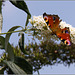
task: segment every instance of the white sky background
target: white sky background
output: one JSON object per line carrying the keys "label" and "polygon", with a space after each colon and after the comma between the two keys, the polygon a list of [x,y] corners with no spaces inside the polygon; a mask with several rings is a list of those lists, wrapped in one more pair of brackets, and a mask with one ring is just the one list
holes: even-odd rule
{"label": "white sky background", "polygon": [[[75,1],[59,1],[61,2],[57,1],[26,1],[27,4],[29,9],[32,16],[37,16],[41,15],[45,12],[49,14],[55,14],[59,15],[60,19],[61,19],[67,23],[70,24],[74,27],[75,27]],[[14,26],[18,26],[19,25],[24,27],[27,15],[25,12],[19,9],[14,6],[8,1],[7,0],[4,4],[6,5],[2,7],[4,8],[2,10],[3,16],[3,27],[2,32],[7,32],[8,30]],[[46,67],[48,66],[43,67],[40,71],[40,74],[75,74],[74,68],[75,70],[75,64],[71,65],[69,68],[64,66],[60,64],[58,65],[56,65],[52,66],[52,69],[51,66],[50,66]],[[15,33],[11,36],[10,41],[11,45],[13,43],[15,47],[18,43],[18,39],[19,41],[18,34],[19,33]],[[25,39],[26,43],[28,43],[27,39],[26,41],[27,37],[27,35]],[[30,23],[29,24],[30,26]]]}

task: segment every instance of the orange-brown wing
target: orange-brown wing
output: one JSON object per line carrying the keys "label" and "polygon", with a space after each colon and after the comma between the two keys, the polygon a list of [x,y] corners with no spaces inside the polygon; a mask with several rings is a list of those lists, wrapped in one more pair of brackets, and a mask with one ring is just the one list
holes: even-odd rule
{"label": "orange-brown wing", "polygon": [[46,23],[50,28],[52,31],[52,32],[56,33],[57,30],[60,29],[59,25],[60,21],[58,15],[50,15],[45,13],[44,12],[43,17]]}
{"label": "orange-brown wing", "polygon": [[45,13],[44,12],[43,17],[47,25],[49,26],[53,33],[55,33],[61,40],[63,42],[68,45],[71,45],[70,38],[70,33],[69,28],[65,27],[66,28],[62,29],[59,27],[59,24],[61,20],[59,20],[59,16],[57,15],[50,15]]}
{"label": "orange-brown wing", "polygon": [[50,25],[50,28],[56,27],[54,28],[59,27],[60,19],[59,21],[59,16],[57,15],[50,15],[45,13],[44,12],[43,17],[46,22],[49,27]]}
{"label": "orange-brown wing", "polygon": [[68,28],[65,27],[64,29],[61,29],[61,33],[57,33],[56,35],[60,38],[62,42],[68,45],[71,45],[70,33]]}

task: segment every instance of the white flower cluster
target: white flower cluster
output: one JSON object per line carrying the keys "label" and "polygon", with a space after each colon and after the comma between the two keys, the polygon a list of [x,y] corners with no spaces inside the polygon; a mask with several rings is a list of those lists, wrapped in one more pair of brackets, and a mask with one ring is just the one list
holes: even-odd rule
{"label": "white flower cluster", "polygon": [[[43,28],[47,28],[50,32],[51,30],[50,29],[45,22],[43,18],[43,16],[33,16],[33,19],[29,19],[30,23],[35,27],[38,29],[43,30],[45,29]],[[70,25],[71,24],[66,24],[66,22],[61,21],[59,25],[60,25],[61,29],[66,28],[64,27],[69,27],[70,31],[70,34],[72,43],[74,43],[75,45],[75,28]]]}
{"label": "white flower cluster", "polygon": [[62,29],[66,27],[69,27],[71,39],[72,43],[74,43],[75,45],[75,28],[73,27],[71,26],[73,25],[68,24],[65,22],[61,21],[60,24],[60,28]]}
{"label": "white flower cluster", "polygon": [[38,29],[42,30],[47,29],[47,28],[51,31],[48,27],[43,18],[43,16],[33,16],[33,19],[29,19],[30,23],[35,27]]}

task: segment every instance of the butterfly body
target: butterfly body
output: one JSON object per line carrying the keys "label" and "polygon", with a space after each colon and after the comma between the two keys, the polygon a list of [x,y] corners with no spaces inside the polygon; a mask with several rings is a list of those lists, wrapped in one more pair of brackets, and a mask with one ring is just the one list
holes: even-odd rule
{"label": "butterfly body", "polygon": [[68,45],[71,45],[70,38],[70,32],[68,27],[66,27],[62,29],[60,28],[59,24],[61,21],[58,15],[49,15],[45,13],[44,12],[43,17],[44,19],[49,28],[51,29],[53,33],[57,35],[57,37],[61,39],[61,41]]}

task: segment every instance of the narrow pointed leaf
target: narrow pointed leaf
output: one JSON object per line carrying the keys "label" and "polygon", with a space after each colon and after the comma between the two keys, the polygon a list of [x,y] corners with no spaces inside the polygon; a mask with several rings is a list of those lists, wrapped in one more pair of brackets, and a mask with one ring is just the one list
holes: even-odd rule
{"label": "narrow pointed leaf", "polygon": [[28,18],[29,20],[31,16],[31,15],[27,6],[24,0],[19,1],[17,0],[13,1],[15,0],[10,0],[11,3],[18,8],[26,12],[27,14],[27,18],[25,26],[27,26],[27,25],[29,22]]}
{"label": "narrow pointed leaf", "polygon": [[5,38],[2,36],[0,36],[0,49],[5,49]]}
{"label": "narrow pointed leaf", "polygon": [[0,34],[2,30],[3,19],[2,14],[2,1],[0,1]]}
{"label": "narrow pointed leaf", "polygon": [[[20,68],[22,67],[20,67],[14,63],[13,62],[4,60],[4,64],[5,62],[10,69],[11,69],[14,74],[22,74],[27,75],[25,71]],[[21,65],[21,64],[20,63],[20,65]]]}
{"label": "narrow pointed leaf", "polygon": [[0,34],[2,31],[3,20],[2,13],[0,13]]}
{"label": "narrow pointed leaf", "polygon": [[0,1],[0,14],[2,11],[2,1]]}
{"label": "narrow pointed leaf", "polygon": [[[14,61],[14,54],[13,49],[9,42],[8,41],[7,49],[6,53],[7,51],[8,55],[10,60]],[[0,36],[0,49],[5,49],[5,38],[2,36]]]}
{"label": "narrow pointed leaf", "polygon": [[28,74],[32,74],[33,69],[32,68],[32,67],[29,62],[27,62],[24,58],[20,57],[15,57],[15,58],[14,62],[20,67]]}
{"label": "narrow pointed leaf", "polygon": [[24,49],[24,33],[19,33],[20,38],[19,41],[19,47],[21,51],[25,54],[26,54],[25,50]]}
{"label": "narrow pointed leaf", "polygon": [[30,13],[26,4],[24,1],[24,0],[19,1],[17,0],[13,1],[15,0],[10,0],[11,3],[18,8],[26,12],[26,13],[30,15]]}
{"label": "narrow pointed leaf", "polygon": [[29,24],[29,20],[31,17],[31,15],[27,15],[27,18],[25,26],[27,26],[28,22]]}
{"label": "narrow pointed leaf", "polygon": [[9,60],[14,61],[14,54],[13,47],[8,43],[7,47],[7,51],[9,59]]}
{"label": "narrow pointed leaf", "polygon": [[[6,34],[5,41],[5,49],[7,52],[7,47],[10,37],[12,33],[8,34]],[[15,26],[11,28],[11,30],[10,28],[8,32],[14,31],[16,29],[22,26]]]}

